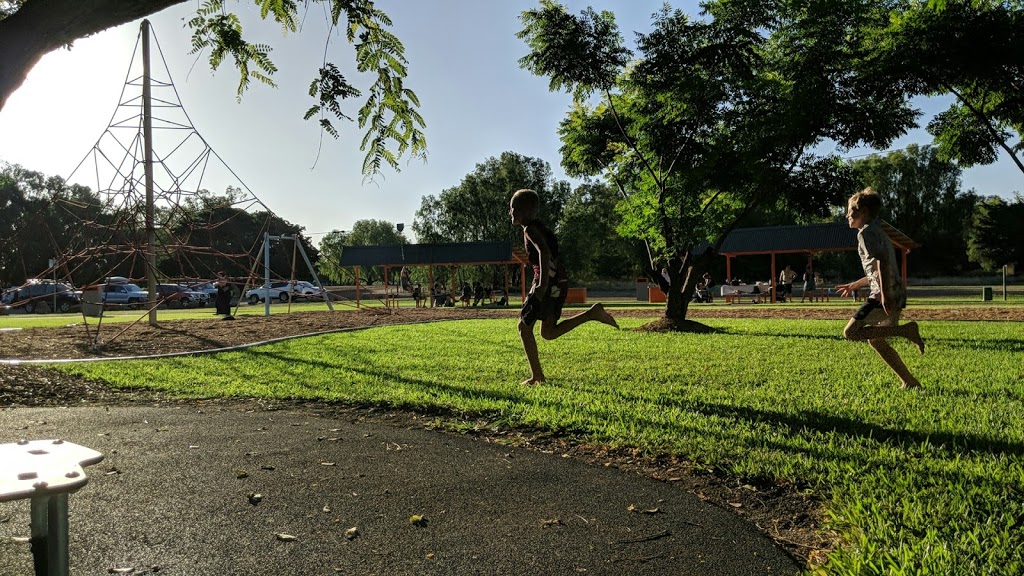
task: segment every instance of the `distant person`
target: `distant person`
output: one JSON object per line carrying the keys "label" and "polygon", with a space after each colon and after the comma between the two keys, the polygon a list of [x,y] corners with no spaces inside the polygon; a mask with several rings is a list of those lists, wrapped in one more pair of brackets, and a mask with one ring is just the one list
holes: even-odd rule
{"label": "distant person", "polygon": [[534,328],[537,321],[541,322],[541,336],[546,340],[557,339],[587,321],[598,321],[618,329],[616,321],[604,308],[601,303],[597,303],[584,312],[559,322],[568,291],[568,280],[564,264],[561,260],[557,239],[552,231],[537,218],[541,200],[536,192],[529,189],[521,189],[514,193],[510,201],[510,216],[512,224],[522,226],[524,235],[524,243],[534,274],[530,292],[521,310],[518,329],[530,367],[531,376],[521,384],[530,385],[543,383],[545,379],[540,363]]}
{"label": "distant person", "polygon": [[411,292],[410,273],[407,267],[402,267],[400,273],[400,285],[403,291],[407,292]]}
{"label": "distant person", "polygon": [[915,344],[922,355],[926,349],[916,321],[899,326],[900,313],[906,304],[906,290],[901,278],[892,242],[876,222],[881,209],[881,199],[870,187],[852,196],[848,201],[847,220],[850,228],[858,229],[858,250],[865,276],[859,280],[835,286],[837,293],[844,296],[861,288],[870,286],[870,292],[866,300],[845,327],[843,334],[849,340],[866,340],[901,380],[900,389],[918,388],[922,385],[910,372],[894,348],[888,343],[888,339],[894,337],[906,338]]}
{"label": "distant person", "polygon": [[460,300],[465,306],[469,306],[472,296],[472,292],[469,282],[463,282],[461,293]]}
{"label": "distant person", "polygon": [[801,298],[801,303],[804,303],[805,298],[813,302],[814,294],[816,290],[816,286],[814,274],[811,265],[807,265],[803,277],[803,290]]}
{"label": "distant person", "polygon": [[215,314],[223,316],[225,320],[233,318],[231,313],[232,288],[228,279],[222,270],[217,273],[217,278],[213,285],[216,287],[215,304]]}
{"label": "distant person", "polygon": [[417,282],[412,289],[412,296],[415,303],[415,307],[419,308],[425,303],[425,299],[423,295],[422,290],[421,284]]}
{"label": "distant person", "polygon": [[483,286],[481,282],[478,281],[474,283],[474,294],[473,307],[477,307],[485,298],[485,291]]}
{"label": "distant person", "polygon": [[791,265],[787,265],[780,274],[779,279],[779,283],[781,287],[780,293],[781,295],[779,299],[782,301],[786,301],[792,298],[793,286],[793,282],[797,275],[797,273],[793,270]]}
{"label": "distant person", "polygon": [[440,282],[435,282],[433,290],[434,304],[435,306],[440,307],[444,306],[446,302],[448,296],[444,288]]}

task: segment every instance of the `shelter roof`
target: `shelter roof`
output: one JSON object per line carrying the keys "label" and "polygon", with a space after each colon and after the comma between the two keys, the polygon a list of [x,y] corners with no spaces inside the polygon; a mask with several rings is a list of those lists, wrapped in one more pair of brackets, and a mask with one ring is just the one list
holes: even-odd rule
{"label": "shelter roof", "polygon": [[521,264],[513,250],[511,241],[492,242],[436,243],[417,244],[343,247],[339,265],[344,267],[355,266],[415,266],[436,265]]}
{"label": "shelter roof", "polygon": [[[719,254],[731,256],[748,254],[842,251],[857,249],[857,230],[851,228],[844,222],[833,223],[735,229],[727,236],[720,249]],[[885,221],[880,219],[878,223],[898,249],[908,251],[921,245]]]}

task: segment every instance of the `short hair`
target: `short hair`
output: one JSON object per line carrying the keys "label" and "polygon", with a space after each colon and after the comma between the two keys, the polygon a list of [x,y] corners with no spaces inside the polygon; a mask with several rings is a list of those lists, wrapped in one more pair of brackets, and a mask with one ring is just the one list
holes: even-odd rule
{"label": "short hair", "polygon": [[513,193],[511,200],[512,204],[518,207],[522,210],[532,215],[536,215],[539,209],[540,203],[540,199],[538,193],[531,189],[520,189]]}
{"label": "short hair", "polygon": [[876,219],[880,213],[882,205],[881,198],[877,192],[872,187],[868,187],[863,190],[851,196],[848,202],[848,208],[851,210],[861,211],[865,212],[870,219]]}

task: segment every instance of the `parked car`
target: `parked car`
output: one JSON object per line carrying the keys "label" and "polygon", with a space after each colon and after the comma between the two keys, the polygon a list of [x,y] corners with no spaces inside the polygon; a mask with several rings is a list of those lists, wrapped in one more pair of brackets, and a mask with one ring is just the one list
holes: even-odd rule
{"label": "parked car", "polygon": [[182,285],[187,287],[190,290],[203,293],[207,296],[207,302],[212,301],[216,298],[217,288],[212,282],[203,282],[198,284],[194,284],[183,282]]}
{"label": "parked car", "polygon": [[307,300],[318,299],[322,299],[324,296],[324,290],[322,290],[313,283],[306,281],[297,281],[295,284],[293,298],[306,298]]}
{"label": "parked car", "polygon": [[98,290],[100,294],[100,302],[107,306],[114,305],[122,305],[131,308],[135,308],[149,301],[149,296],[148,292],[141,289],[138,285],[130,283],[108,283],[98,285]]}
{"label": "parked car", "polygon": [[178,284],[165,283],[156,285],[158,297],[170,308],[186,308],[194,306],[204,306],[209,298],[205,293],[189,289]]}
{"label": "parked car", "polygon": [[246,300],[251,304],[256,304],[269,298],[271,300],[276,299],[282,302],[289,302],[289,297],[291,284],[287,281],[270,282],[269,287],[265,285],[247,290],[242,298]]}
{"label": "parked car", "polygon": [[34,313],[40,304],[45,302],[51,311],[66,313],[81,305],[80,293],[68,284],[46,280],[30,280],[25,284],[19,287],[10,289],[4,293],[2,303],[9,305],[13,308],[21,308],[27,313]]}

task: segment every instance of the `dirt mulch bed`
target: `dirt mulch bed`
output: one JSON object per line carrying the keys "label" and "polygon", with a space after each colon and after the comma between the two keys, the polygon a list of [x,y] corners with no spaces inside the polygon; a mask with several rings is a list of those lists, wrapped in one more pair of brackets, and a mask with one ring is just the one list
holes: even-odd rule
{"label": "dirt mulch bed", "polygon": [[[144,320],[135,324],[106,324],[95,347],[95,324],[77,323],[60,328],[38,328],[0,332],[0,359],[107,358],[202,351],[328,331],[363,328],[391,324],[474,318],[516,318],[517,308],[489,309],[458,308],[434,309],[405,308],[397,311],[378,309],[347,310],[335,313],[315,312],[239,317],[235,320],[207,319],[167,322],[152,328]],[[568,455],[606,466],[614,466],[678,485],[701,498],[725,507],[748,519],[796,557],[813,566],[837,543],[835,535],[822,530],[822,506],[795,486],[740,481],[720,476],[692,463],[670,457],[646,455],[627,450],[612,450],[573,439],[530,430],[495,430],[485,422],[476,422],[473,429],[484,441],[510,443]],[[171,402],[155,394],[112,390],[103,385],[32,365],[0,365],[0,407]],[[697,321],[706,318],[848,319],[856,307],[852,303],[848,306],[814,308],[759,305],[691,306],[689,317]],[[1024,320],[1024,308],[978,308],[954,309],[911,309],[904,314],[905,320]],[[610,310],[617,317],[649,318],[658,314],[650,310]],[[393,417],[401,412],[375,409],[359,409],[365,417]],[[315,404],[302,404],[310,409],[324,411],[353,410],[349,407]],[[297,407],[295,403],[275,402],[268,407]],[[422,425],[423,419],[408,413],[409,421]],[[459,418],[445,413],[446,420]]]}

